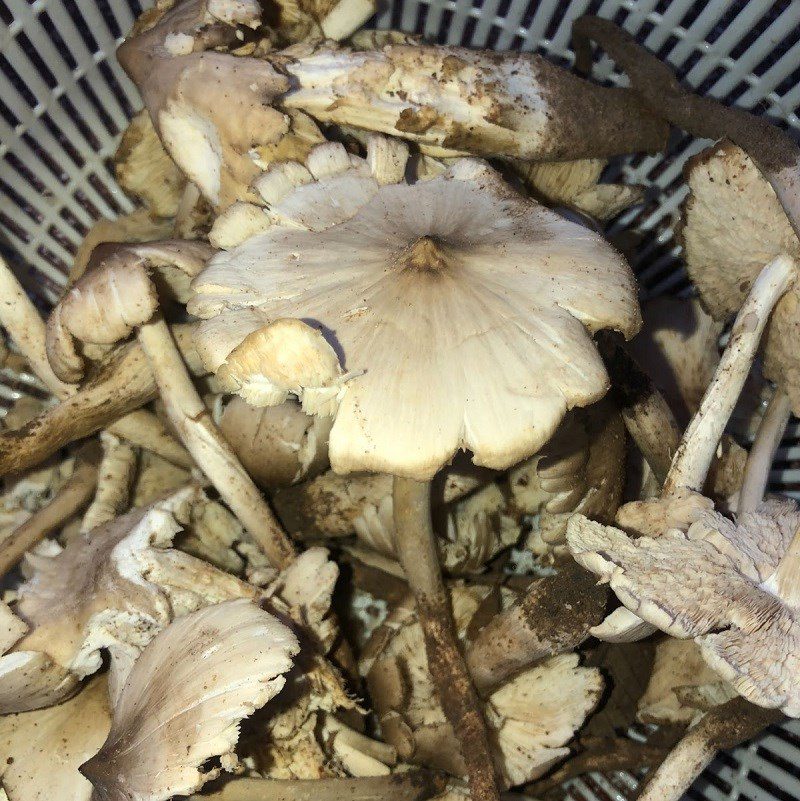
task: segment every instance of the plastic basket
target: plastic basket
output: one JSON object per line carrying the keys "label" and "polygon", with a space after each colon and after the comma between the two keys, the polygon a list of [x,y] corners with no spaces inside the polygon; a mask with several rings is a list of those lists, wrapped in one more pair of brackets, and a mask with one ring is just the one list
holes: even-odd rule
{"label": "plastic basket", "polygon": [[[141,106],[136,90],[115,61],[115,48],[142,9],[139,0],[0,0],[0,247],[44,308],[58,295],[77,245],[95,220],[132,210],[132,204],[116,186],[108,161],[129,118]],[[477,47],[537,51],[565,65],[571,61],[569,42],[572,19],[586,12],[615,20],[674,66],[680,78],[709,95],[771,117],[778,123],[800,132],[800,1],[710,0],[705,2],[634,0],[395,0],[376,17],[375,26],[423,33],[428,40]],[[650,186],[647,202],[619,218],[609,229],[610,237],[632,230],[636,243],[625,250],[647,294],[686,291],[687,285],[672,232],[676,210],[686,191],[681,178],[684,161],[708,143],[676,134],[664,156],[623,159],[609,167],[609,178],[622,173],[626,180]],[[772,728],[756,742],[719,758],[702,776],[686,797],[699,801],[787,801],[800,799],[800,721]],[[572,784],[570,794],[577,801],[625,799],[635,795],[636,779],[628,774],[588,777]],[[800,427],[791,426],[777,458],[772,485],[786,492],[800,495]],[[617,84],[621,79],[605,57],[595,68],[595,76]]]}

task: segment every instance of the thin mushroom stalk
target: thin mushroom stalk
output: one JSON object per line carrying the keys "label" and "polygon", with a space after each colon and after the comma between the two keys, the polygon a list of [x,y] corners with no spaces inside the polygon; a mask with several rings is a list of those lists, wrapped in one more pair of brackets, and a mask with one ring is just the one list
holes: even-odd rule
{"label": "thin mushroom stalk", "polygon": [[591,68],[591,41],[597,42],[629,77],[633,88],[652,111],[695,136],[714,139],[728,138],[749,153],[774,189],[795,231],[800,235],[800,148],[788,134],[768,122],[745,111],[725,106],[712,99],[698,96],[680,86],[670,68],[636,42],[632,36],[609,21],[585,15],[573,23],[573,45],[576,56],[576,69],[587,75]]}
{"label": "thin mushroom stalk", "polygon": [[137,462],[136,452],[132,446],[110,434],[104,432],[101,436],[104,452],[100,465],[95,496],[87,510],[81,523],[80,532],[85,533],[125,512],[128,506]]}
{"label": "thin mushroom stalk", "polygon": [[437,690],[442,708],[460,743],[472,797],[476,801],[499,800],[499,788],[481,704],[470,677],[458,644],[450,602],[442,578],[435,535],[430,516],[430,483],[396,477],[393,491],[397,554],[416,600],[418,614],[424,634],[429,670]]}
{"label": "thin mushroom stalk", "polygon": [[795,281],[797,266],[789,256],[780,255],[765,266],[754,283],[734,322],[729,342],[721,359],[713,380],[709,386],[697,412],[686,429],[664,485],[663,495],[669,495],[679,488],[701,491],[721,436],[733,410],[749,373],[764,329],[774,306]]}
{"label": "thin mushroom stalk", "polygon": [[649,778],[643,787],[636,801],[676,801],[681,798],[695,780],[711,762],[719,751],[730,749],[755,736],[769,725],[780,721],[784,717],[775,710],[757,707],[740,698],[736,698],[706,713],[700,721],[686,734]]}
{"label": "thin mushroom stalk", "polygon": [[768,484],[769,473],[773,460],[791,416],[791,401],[786,391],[780,387],[776,388],[759,425],[754,442],[748,455],[737,508],[739,514],[755,510],[762,500]]}

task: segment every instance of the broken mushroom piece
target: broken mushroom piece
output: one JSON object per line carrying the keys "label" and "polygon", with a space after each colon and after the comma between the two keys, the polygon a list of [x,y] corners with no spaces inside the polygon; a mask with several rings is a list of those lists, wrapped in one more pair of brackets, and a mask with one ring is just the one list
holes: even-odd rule
{"label": "broken mushroom piece", "polygon": [[75,696],[61,704],[44,709],[8,715],[0,717],[0,779],[10,801],[30,801],[52,799],[63,801],[91,801],[92,785],[80,774],[78,767],[87,759],[95,754],[107,737],[111,723],[111,712],[105,678],[101,676],[93,679]]}
{"label": "broken mushroom piece", "polygon": [[631,92],[589,84],[539,56],[469,50],[464,48],[421,45],[389,45],[375,52],[332,49],[323,45],[311,54],[285,60],[285,70],[294,81],[290,90],[279,100],[284,107],[302,109],[321,122],[348,125],[416,141],[432,155],[456,155],[464,153],[538,161],[603,157],[639,151],[660,151],[666,140],[666,128]]}
{"label": "broken mushroom piece", "polygon": [[[99,752],[81,766],[81,772],[91,781],[98,801],[134,798],[144,801],[159,801],[190,794],[232,764],[241,721],[280,692],[299,646],[295,637],[281,622],[248,600],[236,600],[211,606],[176,620],[154,638],[134,664],[113,707],[111,731]],[[207,768],[206,763],[213,758],[220,761],[221,767]]]}
{"label": "broken mushroom piece", "polygon": [[[461,741],[475,801],[497,798],[481,710],[458,652],[440,573],[436,540],[430,518],[430,479],[461,449],[472,450],[474,463],[501,470],[534,453],[548,441],[569,407],[588,405],[606,394],[608,379],[590,333],[612,327],[631,337],[640,324],[633,276],[624,260],[599,236],[520,196],[483,162],[460,158],[442,176],[423,182],[379,185],[370,166],[331,143],[311,152],[307,165],[284,165],[267,172],[273,225],[230,251],[217,254],[194,282],[189,311],[207,319],[196,331],[198,349],[233,354],[253,328],[253,317],[313,320],[334,344],[347,372],[337,377],[332,368],[315,400],[330,398],[320,411],[335,415],[328,452],[336,472],[370,471],[394,474],[394,518],[398,557],[420,604],[429,656],[445,711]],[[305,406],[309,409],[308,385],[297,378]]]}
{"label": "broken mushroom piece", "polygon": [[58,303],[48,321],[48,353],[51,364],[61,376],[74,378],[80,376],[84,365],[75,345],[76,341],[110,344],[127,337],[135,328],[170,420],[194,459],[277,568],[287,565],[293,558],[294,548],[233,451],[218,431],[193,383],[173,338],[158,309],[158,295],[147,270],[153,262],[170,264],[187,272],[197,271],[198,266],[208,254],[208,246],[193,242],[168,241],[119,248],[112,251],[69,290]]}

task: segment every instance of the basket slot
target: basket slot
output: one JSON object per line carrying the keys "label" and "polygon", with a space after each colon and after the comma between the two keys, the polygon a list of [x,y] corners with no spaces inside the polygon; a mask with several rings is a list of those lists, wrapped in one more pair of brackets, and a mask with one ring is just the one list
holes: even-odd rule
{"label": "basket slot", "polygon": [[477,23],[473,31],[469,45],[473,47],[483,47],[486,42],[492,28],[502,24],[502,20],[497,20],[497,14],[501,0],[484,0],[483,4],[479,10],[480,14],[476,15]]}

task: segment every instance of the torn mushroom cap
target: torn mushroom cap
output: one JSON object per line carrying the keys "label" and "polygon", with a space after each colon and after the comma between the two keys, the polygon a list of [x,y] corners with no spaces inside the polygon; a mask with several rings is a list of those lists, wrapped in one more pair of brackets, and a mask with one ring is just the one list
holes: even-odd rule
{"label": "torn mushroom cap", "polygon": [[648,537],[631,539],[621,530],[595,523],[577,515],[570,520],[567,542],[577,561],[609,583],[625,606],[644,620],[677,638],[695,638],[707,663],[749,701],[761,706],[779,708],[789,716],[800,717],[800,599],[797,564],[800,547],[800,512],[794,502],[787,499],[769,499],[755,511],[742,514],[735,523],[713,511],[706,511],[684,532],[674,529],[655,539]]}
{"label": "torn mushroom cap", "polygon": [[364,470],[429,479],[461,449],[472,450],[476,464],[502,469],[537,451],[548,440],[568,408],[586,405],[603,396],[609,382],[590,333],[612,327],[631,337],[640,325],[634,278],[624,260],[599,236],[518,195],[481,161],[457,160],[444,175],[425,182],[379,185],[363,165],[330,143],[321,160],[312,152],[307,165],[284,166],[270,187],[272,226],[228,252],[218,254],[194,283],[190,311],[207,319],[196,332],[197,347],[231,351],[239,345],[256,315],[313,320],[335,344],[349,373],[330,438],[331,465],[338,472]]}
{"label": "torn mushroom cap", "polygon": [[[265,61],[218,52],[200,52],[207,44],[235,40],[235,27],[208,20],[208,9],[204,0],[188,0],[178,4],[165,14],[154,27],[127,40],[118,50],[119,61],[139,89],[157,132],[173,160],[215,207],[224,208],[234,201],[247,199],[247,187],[259,171],[251,156],[252,149],[277,144],[290,129],[290,119],[268,104],[290,86],[288,80]],[[177,39],[188,44],[186,49],[169,49],[169,43]]]}
{"label": "torn mushroom cap", "polygon": [[509,472],[508,482],[517,512],[535,516],[538,535],[547,543],[564,543],[567,521],[572,513],[579,512],[599,521],[612,521],[620,503],[624,486],[626,442],[624,426],[618,413],[606,399],[587,408],[570,412],[550,440],[536,455],[516,466]]}
{"label": "torn mushroom cap", "polygon": [[[226,331],[226,337],[215,338],[208,335],[208,327],[200,327],[194,332],[197,350],[207,369],[215,373],[223,390],[237,393],[252,406],[272,406],[284,403],[290,394],[300,399],[304,412],[328,417],[334,414],[349,375],[343,374],[337,354],[320,332],[298,319],[277,319],[271,322],[260,309],[250,309],[237,315],[232,322],[236,329]],[[238,344],[230,347],[238,339]]]}
{"label": "torn mushroom cap", "polygon": [[580,159],[572,161],[546,162],[512,162],[514,170],[521,176],[530,190],[548,204],[574,208],[596,220],[607,221],[630,206],[640,202],[644,196],[643,187],[620,184],[600,184],[599,180],[607,162],[601,159]]}
{"label": "torn mushroom cap", "polygon": [[332,418],[307,415],[296,401],[289,400],[277,406],[261,408],[251,406],[242,399],[235,397],[226,404],[219,423],[221,432],[233,449],[252,478],[263,488],[284,487],[315,477],[328,467],[328,438],[332,424]]}
{"label": "torn mushroom cap", "polygon": [[204,763],[214,757],[231,760],[238,739],[240,722],[280,692],[299,646],[293,633],[275,618],[247,600],[237,600],[208,607],[173,622],[148,645],[134,665],[114,706],[112,728],[100,752],[81,767],[83,773],[93,784],[97,798],[103,801],[130,797],[148,801],[161,801],[193,792],[220,773],[220,769],[203,770]]}
{"label": "torn mushroom cap", "polygon": [[[570,752],[564,746],[598,702],[604,684],[598,670],[578,667],[578,655],[566,654],[548,660],[521,673],[491,694],[486,702],[485,711],[496,762],[507,787],[531,781]],[[464,767],[457,741],[436,700],[427,667],[422,630],[411,607],[389,617],[377,636],[385,643],[374,661],[364,663],[363,668],[368,668],[367,681],[380,718],[384,737],[396,746],[401,757],[423,764],[441,768],[457,775],[463,775]],[[455,587],[452,592],[453,608],[456,624],[463,639],[474,615],[487,596],[487,588],[474,587]]]}
{"label": "torn mushroom cap", "polygon": [[175,217],[186,182],[185,176],[166,152],[146,110],[142,110],[134,116],[124,133],[114,158],[115,177],[125,192],[141,201],[152,216],[163,218]]}
{"label": "torn mushroom cap", "polygon": [[95,677],[72,699],[61,704],[44,709],[0,717],[0,779],[10,801],[29,801],[51,799],[62,801],[90,801],[93,786],[78,772],[79,765],[95,754],[107,736],[111,722],[111,714],[105,677]]}
{"label": "torn mushroom cap", "polygon": [[667,638],[657,645],[651,676],[646,689],[639,701],[637,716],[643,723],[690,725],[712,707],[726,702],[736,695],[732,687],[718,676],[704,661],[699,647],[693,641]]}
{"label": "torn mushroom cap", "polygon": [[599,88],[537,56],[469,50],[464,48],[420,45],[390,45],[380,50],[354,52],[322,46],[312,53],[286,62],[285,69],[294,80],[291,90],[280,100],[286,107],[303,109],[318,120],[353,126],[409,139],[424,144],[433,155],[461,153],[539,160],[599,157],[664,146],[666,126],[650,114],[631,93]]}
{"label": "torn mushroom cap", "polygon": [[54,373],[64,381],[77,382],[84,374],[84,363],[75,341],[92,344],[109,345],[127,337],[134,328],[150,320],[158,307],[158,295],[149,274],[151,270],[163,269],[193,277],[198,273],[213,251],[205,242],[166,241],[103,247],[95,251],[97,261],[62,297],[48,319],[46,334],[47,355]]}
{"label": "torn mushroom cap", "polygon": [[[688,163],[686,170],[689,194],[685,202],[681,233],[689,275],[699,292],[704,306],[717,320],[727,320],[737,312],[761,269],[777,255],[787,254],[800,264],[800,243],[772,187],[745,152],[728,141],[712,146]],[[765,376],[783,385],[789,395],[795,413],[800,412],[800,369],[795,358],[799,346],[800,290],[795,284],[778,302],[771,316],[763,345]]]}
{"label": "torn mushroom cap", "polygon": [[[98,670],[102,664],[101,649],[111,649],[111,694],[118,689],[130,664],[148,640],[174,617],[206,604],[229,598],[255,595],[255,589],[191,556],[167,548],[188,517],[189,505],[204,498],[196,487],[187,487],[147,507],[141,508],[72,539],[64,549],[52,556],[28,554],[32,577],[20,586],[15,612],[30,629],[15,645],[15,650],[0,659],[0,668],[20,655],[37,654],[49,659],[67,677],[82,678]],[[5,671],[0,674],[0,687],[14,678]]]}

